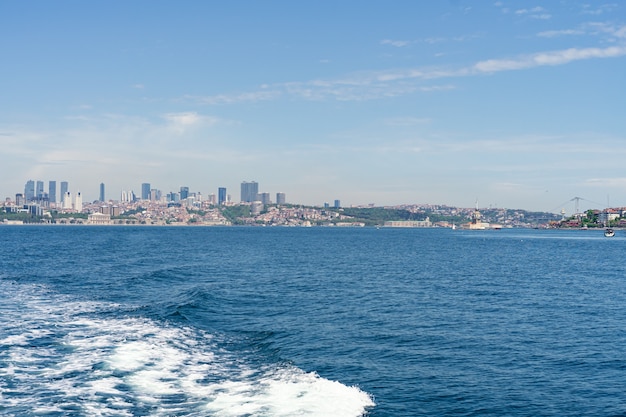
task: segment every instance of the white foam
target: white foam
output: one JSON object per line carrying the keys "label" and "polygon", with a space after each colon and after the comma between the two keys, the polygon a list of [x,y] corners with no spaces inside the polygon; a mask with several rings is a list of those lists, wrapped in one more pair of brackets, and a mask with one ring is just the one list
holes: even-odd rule
{"label": "white foam", "polygon": [[[359,417],[374,404],[369,395],[359,389],[287,366],[272,370],[256,369],[243,365],[247,359],[217,348],[210,335],[195,330],[164,325],[142,318],[101,319],[98,312],[115,310],[116,304],[79,303],[36,286],[30,287],[13,284],[14,298],[12,308],[10,298],[3,307],[7,320],[1,324],[0,387],[8,380],[16,387],[29,387],[17,396],[0,395],[0,406],[10,414],[12,408],[35,410],[40,413],[68,412],[51,403],[55,402],[81,411],[75,414],[94,416],[131,416],[133,408],[150,404],[150,416],[178,415],[182,416],[211,415],[226,417],[248,415],[283,417],[298,415],[345,417]],[[0,281],[0,291],[5,289]]]}

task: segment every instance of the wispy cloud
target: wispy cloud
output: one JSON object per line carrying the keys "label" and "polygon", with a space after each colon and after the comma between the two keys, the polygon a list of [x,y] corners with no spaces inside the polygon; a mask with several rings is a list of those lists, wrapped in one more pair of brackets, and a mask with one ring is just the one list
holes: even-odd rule
{"label": "wispy cloud", "polygon": [[409,41],[401,40],[397,40],[385,39],[380,42],[380,44],[385,45],[390,45],[396,47],[404,47],[408,46],[413,42]]}
{"label": "wispy cloud", "polygon": [[281,91],[275,90],[267,90],[267,86],[261,86],[261,89],[257,91],[232,94],[222,94],[211,96],[198,96],[188,95],[184,96],[184,99],[198,102],[200,104],[212,105],[229,104],[248,102],[253,102],[266,101],[278,98],[281,94]]}
{"label": "wispy cloud", "polygon": [[618,4],[614,3],[608,4],[602,4],[598,5],[594,4],[584,4],[582,7],[582,14],[593,15],[600,15],[605,13],[609,13],[618,8]]}
{"label": "wispy cloud", "polygon": [[556,30],[544,31],[537,34],[538,37],[551,38],[565,36],[583,35],[585,32],[581,30],[578,30],[568,29],[566,30]]}
{"label": "wispy cloud", "polygon": [[515,15],[522,15],[530,17],[536,19],[547,20],[552,17],[543,7],[539,6],[528,9],[519,9],[515,11]]}
{"label": "wispy cloud", "polygon": [[513,70],[526,69],[536,67],[561,65],[569,63],[573,61],[584,60],[596,58],[608,58],[626,55],[626,46],[613,46],[605,48],[571,48],[557,51],[545,52],[509,59],[492,59],[479,62],[473,66],[474,70],[481,73],[490,73]]}
{"label": "wispy cloud", "polygon": [[[614,58],[626,55],[626,44],[621,43],[606,47],[571,48],[503,58],[486,59],[464,67],[439,67],[396,69],[384,71],[366,71],[354,73],[335,79],[320,79],[263,85],[257,91],[211,96],[184,96],[183,99],[206,105],[232,104],[236,103],[266,101],[289,97],[315,101],[327,100],[350,101],[360,101],[394,97],[419,92],[448,91],[455,90],[455,86],[449,83],[433,83],[438,80],[460,78],[508,71],[530,69],[539,67],[564,65],[576,61],[606,58]],[[596,25],[594,30],[608,34],[615,39],[619,37],[626,38],[626,26]],[[563,35],[572,35],[579,32],[572,30],[545,32],[540,36],[548,37]],[[184,120],[189,120],[188,114]]]}

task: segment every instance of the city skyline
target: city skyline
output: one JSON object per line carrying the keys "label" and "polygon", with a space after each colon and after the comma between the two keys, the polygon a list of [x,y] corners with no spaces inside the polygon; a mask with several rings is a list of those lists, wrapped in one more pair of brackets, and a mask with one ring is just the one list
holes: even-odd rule
{"label": "city skyline", "polygon": [[141,181],[157,184],[163,192],[178,192],[183,185],[200,192],[218,194],[222,186],[237,200],[241,178],[257,178],[263,185],[263,192],[285,192],[289,200],[312,206],[338,199],[345,205],[439,204],[459,207],[486,206],[557,212],[561,204],[577,196],[609,206],[626,206],[626,176],[621,165],[626,153],[626,122],[623,118],[626,64],[626,6],[620,3],[483,1],[413,2],[282,2],[186,2],[184,7],[174,3],[139,1],[106,4],[77,2],[47,3],[4,2],[0,7],[0,44],[4,59],[0,71],[4,101],[0,99],[0,163],[5,174],[0,187],[0,197],[14,197],[27,180],[66,181],[88,201],[97,200],[102,182],[110,199],[124,190],[139,194]]}

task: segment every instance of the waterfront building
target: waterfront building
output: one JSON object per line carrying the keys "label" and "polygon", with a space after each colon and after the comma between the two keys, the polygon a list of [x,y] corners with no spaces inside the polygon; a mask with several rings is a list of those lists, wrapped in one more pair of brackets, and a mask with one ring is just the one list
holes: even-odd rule
{"label": "waterfront building", "polygon": [[276,204],[281,205],[287,204],[286,203],[286,197],[285,193],[282,192],[278,192],[276,195]]}
{"label": "waterfront building", "polygon": [[257,199],[258,189],[258,183],[253,181],[251,182],[245,182],[245,181],[241,183],[241,202],[247,202],[249,203],[254,201]]}
{"label": "waterfront building", "polygon": [[105,185],[104,183],[100,183],[100,190],[99,201],[103,202],[106,201],[105,198]]}
{"label": "waterfront building", "polygon": [[221,205],[225,204],[227,200],[227,190],[225,187],[222,187],[218,188],[218,204]]}
{"label": "waterfront building", "polygon": [[387,227],[420,228],[418,227],[432,227],[432,223],[427,216],[426,220],[420,221],[385,221],[384,226]]}
{"label": "waterfront building", "polygon": [[62,204],[65,202],[65,198],[68,193],[69,190],[68,183],[67,181],[62,181],[60,184],[60,190],[61,202],[64,209],[66,205]]}
{"label": "waterfront building", "polygon": [[55,203],[57,202],[56,195],[56,189],[57,189],[56,185],[56,181],[49,181],[49,188],[48,195],[50,204],[51,203]]}
{"label": "waterfront building", "polygon": [[149,200],[151,197],[151,187],[150,183],[142,183],[141,188],[141,199],[144,200]]}
{"label": "waterfront building", "polygon": [[112,223],[111,219],[111,215],[106,213],[92,213],[88,215],[88,219],[87,224],[98,225],[108,225]]}
{"label": "waterfront building", "polygon": [[28,180],[25,185],[24,192],[24,197],[26,201],[33,201],[35,198],[35,182],[32,180]]}

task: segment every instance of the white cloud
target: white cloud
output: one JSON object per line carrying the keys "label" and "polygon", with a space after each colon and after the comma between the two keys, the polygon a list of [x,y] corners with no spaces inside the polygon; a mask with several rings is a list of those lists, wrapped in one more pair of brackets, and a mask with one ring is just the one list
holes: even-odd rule
{"label": "white cloud", "polygon": [[537,34],[538,37],[552,38],[556,37],[565,36],[580,35],[584,34],[584,31],[580,30],[574,30],[570,29],[568,30],[556,30],[544,31]]}
{"label": "white cloud", "polygon": [[411,42],[410,41],[406,41],[394,40],[386,39],[379,42],[383,45],[389,45],[397,47],[405,47],[411,44]]}
{"label": "white cloud", "polygon": [[563,50],[537,53],[532,55],[524,56],[512,59],[492,59],[479,62],[472,67],[477,71],[484,73],[489,73],[512,70],[516,70],[544,66],[549,66],[562,65],[574,61],[598,58],[605,58],[616,57],[626,55],[626,46],[614,46],[605,48],[571,48]]}
{"label": "white cloud", "polygon": [[528,16],[536,19],[547,20],[551,18],[551,15],[542,7],[539,6],[528,9],[519,9],[515,11],[515,14]]}
{"label": "white cloud", "polygon": [[179,134],[183,133],[190,128],[196,127],[201,125],[206,126],[210,126],[217,123],[218,119],[214,117],[204,116],[200,115],[196,112],[184,112],[180,113],[169,113],[162,116],[167,122],[169,129]]}

